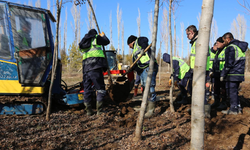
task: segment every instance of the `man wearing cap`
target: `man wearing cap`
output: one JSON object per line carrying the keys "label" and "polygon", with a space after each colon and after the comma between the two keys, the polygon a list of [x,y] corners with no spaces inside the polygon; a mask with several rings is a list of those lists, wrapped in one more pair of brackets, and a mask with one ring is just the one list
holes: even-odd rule
{"label": "man wearing cap", "polygon": [[84,98],[84,104],[86,108],[87,114],[89,116],[93,114],[91,103],[93,90],[92,87],[92,83],[94,84],[97,94],[96,98],[97,102],[96,103],[97,115],[101,114],[103,111],[103,104],[104,98],[106,94],[104,79],[103,72],[107,70],[107,64],[105,58],[105,56],[101,47],[101,45],[108,45],[110,42],[103,32],[102,33],[98,35],[96,30],[95,29],[91,29],[83,38],[79,44],[80,51],[84,52],[83,53],[83,59],[82,64],[83,76]]}
{"label": "man wearing cap", "polygon": [[[145,87],[146,83],[147,75],[148,77],[149,66],[151,54],[151,48],[146,52],[144,54],[144,50],[148,47],[148,38],[146,37],[137,37],[133,35],[132,35],[127,39],[127,43],[129,47],[133,49],[132,58],[133,58],[133,62],[141,55],[143,55],[140,59],[132,69],[133,70],[135,70],[140,77],[141,81],[141,85]],[[155,58],[151,61],[154,61],[154,68],[152,76],[152,80],[151,80],[149,97],[151,97],[148,100],[147,112],[145,115],[146,118],[152,116],[155,108],[156,96],[155,88],[156,84],[156,77],[158,70],[158,65]]]}

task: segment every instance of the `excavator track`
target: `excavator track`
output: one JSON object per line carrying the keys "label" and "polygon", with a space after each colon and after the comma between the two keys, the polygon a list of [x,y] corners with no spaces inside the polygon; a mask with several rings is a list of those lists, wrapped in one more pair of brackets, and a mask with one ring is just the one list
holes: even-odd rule
{"label": "excavator track", "polygon": [[37,115],[42,114],[46,111],[47,105],[47,98],[46,98],[43,96],[0,96],[0,115]]}

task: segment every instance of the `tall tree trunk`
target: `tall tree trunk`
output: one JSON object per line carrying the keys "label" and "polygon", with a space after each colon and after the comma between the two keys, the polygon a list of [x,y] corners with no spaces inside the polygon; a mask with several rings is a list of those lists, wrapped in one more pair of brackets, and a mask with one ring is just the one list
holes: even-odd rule
{"label": "tall tree trunk", "polygon": [[161,79],[161,64],[162,66],[161,61],[162,63],[161,58],[162,52],[161,54],[162,49],[161,51],[162,45],[162,41],[161,39],[160,44],[159,52],[158,52],[160,57],[159,58],[159,72],[158,70],[159,78],[159,83],[161,86],[161,81],[160,83]]}
{"label": "tall tree trunk", "polygon": [[[173,73],[173,67],[172,63],[173,64],[172,60],[173,54],[172,38],[171,22],[171,13],[173,0],[169,0],[169,33],[170,49],[170,55],[171,69],[170,68],[171,76]],[[170,98],[170,108],[171,112],[175,112],[173,102],[173,92],[174,84],[174,80],[173,76],[172,76],[171,77],[172,83],[170,89],[170,94],[169,92]]]}
{"label": "tall tree trunk", "polygon": [[214,4],[214,0],[203,0],[201,18],[199,26],[199,37],[198,37],[195,49],[196,49],[196,56],[194,69],[193,82],[192,104],[191,119],[191,150],[199,150],[204,149],[204,123],[205,125],[204,118],[204,109],[205,79],[206,65],[207,55],[209,44],[209,40],[211,25],[213,14]]}
{"label": "tall tree trunk", "polygon": [[141,140],[142,127],[145,113],[147,102],[147,100],[149,92],[152,76],[154,67],[154,61],[156,48],[157,36],[158,17],[159,11],[159,0],[155,0],[154,18],[153,36],[151,57],[150,60],[149,70],[147,78],[145,90],[143,96],[143,98],[139,115],[137,120],[137,124],[136,127],[134,140],[137,141]]}
{"label": "tall tree trunk", "polygon": [[55,77],[57,65],[58,57],[58,42],[59,28],[60,16],[61,12],[62,0],[60,1],[60,5],[59,2],[59,0],[57,0],[57,16],[56,33],[56,38],[54,44],[55,42],[55,44],[54,48],[55,47],[53,55],[52,73],[51,76],[51,83],[49,88],[48,103],[46,115],[46,120],[48,121],[50,120],[51,106],[51,99],[52,89]]}

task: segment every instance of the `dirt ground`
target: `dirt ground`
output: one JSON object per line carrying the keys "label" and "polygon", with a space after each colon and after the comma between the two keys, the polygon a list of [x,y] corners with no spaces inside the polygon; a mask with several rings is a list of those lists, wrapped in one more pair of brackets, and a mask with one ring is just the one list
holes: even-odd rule
{"label": "dirt ground", "polygon": [[[142,132],[143,138],[140,142],[134,142],[133,140],[136,123],[138,115],[138,107],[140,107],[141,101],[133,97],[133,90],[130,94],[126,101],[116,104],[108,99],[106,100],[105,109],[106,113],[99,116],[95,115],[88,117],[85,112],[83,106],[75,108],[66,108],[59,106],[54,106],[50,121],[45,121],[45,115],[35,116],[0,116],[1,121],[0,126],[0,149],[130,149],[135,150],[139,149],[143,150],[148,149],[172,149],[187,150],[190,148],[191,132],[191,117],[187,110],[190,109],[191,104],[176,106],[176,113],[170,113],[168,94],[169,96],[168,78],[162,78],[161,83],[157,80],[156,92],[159,97],[164,97],[157,101],[155,115],[151,118],[144,120]],[[250,149],[250,92],[248,88],[250,87],[250,80],[248,75],[245,82],[241,83],[241,88],[239,94],[242,102],[243,110],[243,114],[237,115],[225,115],[220,112],[213,110],[211,119],[206,118],[205,123],[204,150],[222,150],[241,149],[246,150]],[[174,90],[174,96],[178,95],[178,90]],[[141,96],[141,91],[139,90],[139,96]]]}

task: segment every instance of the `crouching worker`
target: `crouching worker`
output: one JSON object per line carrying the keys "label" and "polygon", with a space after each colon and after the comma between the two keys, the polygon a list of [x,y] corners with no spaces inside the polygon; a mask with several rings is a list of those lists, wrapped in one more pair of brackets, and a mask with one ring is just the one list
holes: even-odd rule
{"label": "crouching worker", "polygon": [[[190,68],[184,61],[176,57],[173,57],[173,75],[175,83],[175,86],[178,86],[181,92],[182,98],[182,100],[177,102],[177,104],[186,104],[188,103],[187,96],[187,92],[189,92],[191,96],[192,92],[192,83],[193,82],[189,81],[191,77]],[[163,61],[169,64],[170,64],[170,55],[166,53],[164,53],[163,56]]]}
{"label": "crouching worker", "polygon": [[[132,69],[133,70],[135,70],[140,77],[141,81],[141,85],[146,85],[147,75],[148,77],[149,66],[151,54],[151,48],[146,52],[144,54],[144,50],[148,47],[148,38],[146,37],[137,37],[133,35],[132,35],[127,39],[127,43],[129,47],[133,49],[132,58],[133,58],[133,62],[141,55],[143,55],[140,59]],[[154,68],[150,85],[150,90],[149,97],[148,101],[147,112],[145,115],[146,118],[150,117],[153,115],[155,107],[156,99],[156,94],[155,90],[156,82],[156,77],[158,70],[158,65],[155,58],[151,61],[154,61]]]}
{"label": "crouching worker", "polygon": [[105,97],[106,93],[104,81],[103,71],[107,71],[107,65],[103,51],[101,45],[108,45],[110,42],[103,32],[99,35],[98,35],[96,30],[95,29],[91,29],[83,38],[79,44],[80,51],[84,52],[83,53],[83,58],[82,65],[83,75],[84,97],[84,104],[86,108],[85,108],[87,112],[87,115],[93,115],[93,112],[91,104],[93,90],[92,92],[91,84],[93,83],[97,92],[96,100],[97,100],[96,104],[97,114],[98,115],[102,113],[104,97]]}

